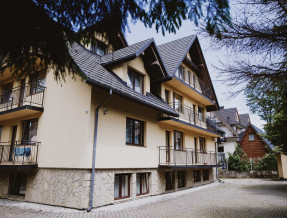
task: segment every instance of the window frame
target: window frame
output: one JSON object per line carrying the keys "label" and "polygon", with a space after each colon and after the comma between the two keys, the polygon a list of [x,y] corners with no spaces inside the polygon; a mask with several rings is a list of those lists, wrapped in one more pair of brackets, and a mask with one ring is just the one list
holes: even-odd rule
{"label": "window frame", "polygon": [[[135,91],[136,92],[142,94],[144,94],[144,75],[143,75],[140,73],[130,68],[128,68],[127,77],[128,80],[130,80],[129,74],[133,75],[132,76],[132,80],[134,81],[130,81],[132,85],[132,87],[128,85],[128,87]],[[139,81],[140,87],[141,85],[140,90],[141,88],[140,92],[136,91],[135,82],[135,80],[137,77],[141,79],[141,81]]]}
{"label": "window frame", "polygon": [[[183,113],[183,97],[175,92],[173,92],[173,107],[177,112],[182,113]],[[176,107],[176,102],[178,105],[177,109]],[[176,98],[177,95],[179,98]],[[176,100],[179,102],[174,101]]]}
{"label": "window frame", "polygon": [[[254,141],[255,139],[255,134],[248,134],[248,140],[250,141]],[[250,136],[253,136],[253,139],[250,139]]]}
{"label": "window frame", "polygon": [[13,82],[8,82],[10,83],[3,84],[1,88],[1,100],[0,104],[3,104],[8,103],[11,97],[13,90]]}
{"label": "window frame", "polygon": [[[136,176],[136,196],[144,195],[149,193],[149,173],[137,173]],[[143,190],[143,183],[142,178],[143,180],[144,176],[146,176],[146,178],[147,188],[146,186],[147,191],[145,192],[141,191]],[[137,186],[138,182],[137,181],[138,177],[137,177],[139,174],[140,184],[140,193],[137,193]]]}
{"label": "window frame", "polygon": [[[44,91],[45,89],[46,78],[46,74],[43,72],[38,72],[40,73],[36,73],[30,76],[29,85],[30,85],[30,89],[29,94],[32,95],[40,93]],[[39,80],[40,81],[44,81],[44,85],[40,84]]]}
{"label": "window frame", "polygon": [[[174,130],[174,150],[181,151],[185,150],[184,149],[184,145],[183,147],[184,142],[183,144],[184,138],[183,132],[176,130]],[[176,148],[176,134],[179,133],[181,141],[180,146],[179,144],[179,149]]]}
{"label": "window frame", "polygon": [[[207,152],[206,149],[206,141],[205,137],[201,137],[200,135],[199,140],[199,148],[200,152],[205,152],[203,153]],[[200,143],[203,142],[203,145]]]}
{"label": "window frame", "polygon": [[[114,200],[118,200],[128,198],[130,197],[130,179],[131,175],[127,173],[122,173],[124,174],[115,174],[114,181]],[[126,196],[122,196],[122,177],[124,176],[128,176],[128,195]],[[117,199],[115,196],[115,186],[116,176],[119,176],[119,196]]]}
{"label": "window frame", "polygon": [[[91,48],[90,50],[94,53],[100,56],[102,56],[108,54],[108,47],[105,43],[98,40],[96,40],[95,44],[91,44]],[[99,45],[103,45],[105,47],[104,51],[105,50],[103,55],[98,53],[97,54],[98,48],[101,46]]]}
{"label": "window frame", "polygon": [[[138,120],[133,118],[127,117],[126,118],[126,145],[128,145],[139,146],[144,147],[144,121]],[[135,142],[135,123],[136,121],[140,123],[141,125],[140,132],[141,130],[141,137],[140,139],[141,143],[137,144]],[[127,125],[129,120],[133,122],[132,129],[132,142],[127,142]]]}
{"label": "window frame", "polygon": [[165,90],[165,102],[168,104],[170,104],[170,91],[166,89]]}

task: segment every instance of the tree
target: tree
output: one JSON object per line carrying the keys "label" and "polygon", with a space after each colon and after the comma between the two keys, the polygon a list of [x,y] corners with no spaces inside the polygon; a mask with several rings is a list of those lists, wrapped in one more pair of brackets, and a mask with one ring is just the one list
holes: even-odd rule
{"label": "tree", "polygon": [[229,7],[228,0],[127,0],[87,0],[83,1],[75,0],[63,0],[59,1],[49,0],[6,0],[0,2],[0,14],[2,33],[0,36],[0,50],[1,58],[0,73],[4,71],[8,68],[12,71],[13,75],[19,77],[32,73],[53,68],[55,73],[56,78],[64,78],[66,70],[73,74],[78,74],[85,78],[85,76],[74,62],[69,53],[69,45],[74,42],[87,44],[91,43],[95,40],[94,35],[95,31],[108,39],[109,43],[116,46],[117,41],[116,38],[120,32],[124,32],[128,24],[129,17],[134,22],[139,20],[143,22],[147,28],[154,25],[157,31],[161,30],[164,35],[165,31],[175,33],[180,26],[183,20],[189,19],[193,21],[197,24],[199,19],[204,19],[206,23],[206,28],[209,33],[219,36],[229,22]]}
{"label": "tree", "polygon": [[281,146],[287,153],[286,129],[287,101],[287,45],[287,0],[239,0],[234,6],[238,7],[235,11],[234,16],[231,16],[232,21],[232,25],[227,27],[226,31],[222,32],[222,38],[214,38],[217,44],[225,48],[231,49],[236,56],[221,68],[221,75],[226,76],[230,86],[239,85],[242,87],[238,92],[244,91],[247,98],[247,105],[250,106],[252,111],[258,113],[267,123],[265,129],[267,138],[276,146]]}

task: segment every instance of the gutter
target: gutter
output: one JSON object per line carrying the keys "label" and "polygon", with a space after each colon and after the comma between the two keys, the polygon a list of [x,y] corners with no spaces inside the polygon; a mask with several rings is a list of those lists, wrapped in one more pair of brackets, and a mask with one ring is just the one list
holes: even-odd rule
{"label": "gutter", "polygon": [[94,138],[93,153],[92,173],[91,191],[90,192],[90,199],[89,208],[88,206],[87,212],[90,212],[92,208],[93,202],[94,182],[95,172],[95,168],[96,150],[97,139],[98,121],[98,112],[101,106],[108,101],[112,94],[112,89],[110,89],[108,94],[97,107],[96,109],[95,126]]}

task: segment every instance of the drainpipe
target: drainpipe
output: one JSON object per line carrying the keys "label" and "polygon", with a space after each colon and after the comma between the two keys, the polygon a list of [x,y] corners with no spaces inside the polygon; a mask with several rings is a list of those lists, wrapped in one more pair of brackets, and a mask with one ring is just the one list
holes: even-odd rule
{"label": "drainpipe", "polygon": [[90,195],[90,201],[89,206],[87,210],[87,212],[90,212],[92,208],[93,202],[94,182],[95,172],[95,168],[96,150],[97,139],[98,121],[98,112],[101,106],[108,101],[112,94],[112,89],[111,89],[108,94],[97,107],[96,109],[95,126],[94,138],[93,153],[92,173],[92,179]]}

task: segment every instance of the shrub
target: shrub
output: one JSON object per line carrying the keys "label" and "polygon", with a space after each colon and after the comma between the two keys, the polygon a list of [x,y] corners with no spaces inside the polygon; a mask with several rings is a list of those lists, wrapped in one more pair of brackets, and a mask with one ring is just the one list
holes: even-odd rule
{"label": "shrub", "polygon": [[239,171],[237,172],[242,172],[246,171],[246,172],[250,171],[250,165],[248,161],[247,160],[247,156],[241,148],[241,147],[237,145],[233,154],[229,153],[228,164],[228,169],[230,170]]}

